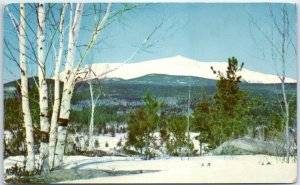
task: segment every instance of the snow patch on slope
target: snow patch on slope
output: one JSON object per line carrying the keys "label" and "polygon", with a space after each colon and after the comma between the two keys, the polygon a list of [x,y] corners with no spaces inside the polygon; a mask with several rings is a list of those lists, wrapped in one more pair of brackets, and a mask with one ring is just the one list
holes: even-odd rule
{"label": "snow patch on slope", "polygon": [[[211,67],[212,65],[215,70],[222,71],[225,75],[227,67],[227,62],[202,62],[180,56],[176,56],[174,57],[151,60],[135,63],[104,63],[92,64],[91,66],[85,66],[85,70],[86,68],[91,67],[93,73],[90,74],[89,78],[95,78],[93,77],[104,78],[120,78],[126,80],[140,77],[151,74],[160,74],[182,76],[190,76],[216,80],[218,76],[212,73]],[[280,83],[279,79],[276,75],[266,74],[258,72],[248,70],[244,68],[238,75],[242,75],[243,80],[249,83]],[[296,80],[290,78],[286,78],[286,83],[296,83]],[[83,75],[80,77],[85,78]]]}

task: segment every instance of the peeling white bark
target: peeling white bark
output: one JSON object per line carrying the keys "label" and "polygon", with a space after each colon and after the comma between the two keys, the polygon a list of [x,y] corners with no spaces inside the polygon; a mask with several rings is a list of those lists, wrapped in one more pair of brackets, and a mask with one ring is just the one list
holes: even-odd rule
{"label": "peeling white bark", "polygon": [[75,76],[73,67],[75,51],[78,38],[79,31],[80,25],[83,9],[83,3],[78,3],[76,8],[76,12],[74,17],[74,21],[72,24],[72,7],[70,10],[70,25],[72,25],[69,31],[68,51],[66,65],[65,67],[66,77],[64,80],[64,85],[60,110],[58,129],[58,133],[57,142],[55,150],[55,154],[54,167],[62,165],[65,145],[67,130],[67,124],[69,120],[70,108],[71,99],[73,91],[75,84]]}
{"label": "peeling white bark", "polygon": [[94,149],[95,140],[94,137],[94,116],[96,104],[100,96],[99,94],[96,98],[94,97],[93,86],[92,81],[91,81],[87,83],[89,83],[89,84],[91,100],[91,114],[89,128],[89,145],[88,150],[91,151]]}
{"label": "peeling white bark", "polygon": [[86,55],[93,45],[97,37],[104,26],[107,20],[110,13],[111,3],[107,4],[106,12],[104,16],[94,32],[86,49],[77,66],[74,70],[74,64],[75,48],[77,43],[79,31],[83,8],[83,4],[77,3],[76,11],[73,24],[69,23],[73,26],[69,33],[69,38],[68,51],[67,60],[65,68],[65,72],[66,76],[64,80],[64,87],[62,96],[62,100],[60,108],[60,112],[58,130],[58,135],[55,155],[55,162],[54,166],[56,167],[62,165],[67,132],[67,124],[69,120],[71,100],[76,81],[76,75],[79,69],[79,67]]}
{"label": "peeling white bark", "polygon": [[35,160],[34,143],[33,132],[32,123],[32,119],[30,111],[28,92],[28,83],[27,72],[25,51],[26,49],[26,36],[25,29],[26,25],[25,18],[25,4],[21,2],[20,7],[20,16],[19,37],[20,60],[21,80],[21,84],[22,104],[22,108],[23,112],[24,120],[26,135],[27,153],[26,166],[26,170],[30,172],[34,171],[35,169]]}
{"label": "peeling white bark", "polygon": [[[290,161],[290,142],[289,125],[289,105],[286,94],[285,87],[285,76],[283,76],[280,78],[281,82],[281,88],[283,97],[284,107],[284,114],[285,112],[284,119],[285,129],[286,147],[286,162],[289,163]],[[284,68],[283,66],[283,71],[285,71],[285,61],[284,57],[282,57],[282,61]],[[282,73],[285,74],[285,72]]]}
{"label": "peeling white bark", "polygon": [[49,160],[48,156],[49,154],[48,150],[49,144],[49,130],[48,107],[48,93],[46,77],[45,64],[45,58],[44,54],[45,46],[44,48],[45,42],[45,8],[43,3],[39,3],[37,12],[38,12],[37,18],[38,20],[37,43],[38,50],[37,54],[38,64],[38,68],[39,90],[39,95],[40,117],[40,122],[41,140],[40,149],[41,169],[42,173],[48,173],[49,171]]}
{"label": "peeling white bark", "polygon": [[90,90],[91,102],[91,115],[89,129],[89,148],[88,146],[89,151],[92,151],[94,148],[94,141],[93,143],[94,139],[93,135],[94,125],[94,116],[95,106],[94,97],[92,83],[90,80],[89,85]]}
{"label": "peeling white bark", "polygon": [[60,17],[59,32],[60,36],[59,45],[59,50],[55,66],[54,88],[54,102],[51,123],[49,143],[49,165],[50,169],[52,169],[54,164],[54,159],[55,147],[57,136],[57,124],[59,111],[60,99],[60,75],[59,77],[60,72],[60,68],[62,61],[63,52],[64,32],[64,24],[65,12],[67,5],[68,4],[64,3],[61,12]]}

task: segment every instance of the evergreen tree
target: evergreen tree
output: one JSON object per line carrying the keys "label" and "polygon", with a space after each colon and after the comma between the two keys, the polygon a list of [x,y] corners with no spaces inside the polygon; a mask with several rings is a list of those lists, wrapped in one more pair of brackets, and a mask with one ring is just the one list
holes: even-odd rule
{"label": "evergreen tree", "polygon": [[214,97],[216,103],[217,109],[228,115],[232,115],[234,113],[234,109],[240,104],[242,99],[245,97],[246,93],[243,91],[239,89],[239,85],[241,82],[241,76],[236,73],[240,72],[244,66],[243,62],[239,68],[237,58],[233,57],[228,59],[228,65],[227,70],[225,75],[220,71],[215,71],[212,66],[213,73],[217,75],[219,79],[217,82],[216,87],[217,85],[217,91]]}
{"label": "evergreen tree", "polygon": [[128,121],[128,139],[126,145],[128,146],[132,146],[142,154],[143,154],[145,159],[150,159],[153,155],[149,149],[152,148],[156,145],[154,133],[158,128],[160,116],[158,114],[163,105],[163,102],[158,102],[153,98],[151,93],[149,91],[144,98],[146,104],[143,107],[133,111],[129,116]]}
{"label": "evergreen tree", "polygon": [[195,110],[193,113],[192,126],[192,127],[194,131],[200,131],[200,135],[196,138],[199,140],[200,146],[200,155],[202,155],[202,151],[203,143],[210,143],[210,141],[212,137],[212,113],[213,101],[212,97],[206,95],[204,91],[202,89],[201,94],[200,101],[196,103]]}
{"label": "evergreen tree", "polygon": [[238,73],[242,70],[243,66],[243,62],[239,67],[238,60],[234,57],[228,59],[228,66],[225,74],[220,71],[216,71],[212,66],[211,68],[214,74],[218,74],[217,75],[219,79],[216,84],[217,88],[217,92],[213,96],[212,98],[203,96],[200,102],[196,106],[194,113],[194,117],[193,122],[196,127],[200,132],[199,138],[200,142],[207,142],[209,148],[214,148],[219,145],[228,140],[246,135],[248,126],[252,125],[251,124],[250,105],[246,98],[247,97],[247,93],[239,88],[239,84],[241,83],[241,77]]}
{"label": "evergreen tree", "polygon": [[212,133],[214,138],[214,142],[215,146],[220,144],[230,139],[236,138],[245,135],[247,131],[247,127],[250,123],[249,114],[249,105],[246,99],[246,92],[241,90],[238,85],[241,83],[241,76],[237,74],[242,70],[244,64],[238,65],[238,60],[234,57],[228,59],[228,65],[225,76],[221,71],[216,71],[212,68],[214,74],[217,74],[219,79],[216,84],[217,88],[217,92],[213,95],[214,103],[214,107],[212,111],[213,115],[212,124]]}
{"label": "evergreen tree", "polygon": [[186,117],[182,116],[173,116],[168,119],[168,129],[170,133],[170,137],[168,142],[167,145],[168,154],[170,155],[177,156],[188,156],[194,153],[194,146],[192,142],[187,136],[186,130],[187,126],[187,122]]}

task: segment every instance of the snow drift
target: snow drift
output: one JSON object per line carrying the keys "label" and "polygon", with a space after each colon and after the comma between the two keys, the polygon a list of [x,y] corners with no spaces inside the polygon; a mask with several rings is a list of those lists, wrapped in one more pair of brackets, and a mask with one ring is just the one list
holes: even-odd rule
{"label": "snow drift", "polygon": [[285,150],[282,145],[279,144],[274,142],[265,141],[261,141],[257,139],[253,138],[240,138],[225,142],[210,153],[213,155],[246,155],[259,154],[263,154],[279,156],[284,154]]}

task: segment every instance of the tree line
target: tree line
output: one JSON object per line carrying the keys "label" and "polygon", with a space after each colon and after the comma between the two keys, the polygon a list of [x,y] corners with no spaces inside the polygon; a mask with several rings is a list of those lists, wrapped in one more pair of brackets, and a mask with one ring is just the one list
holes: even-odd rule
{"label": "tree line", "polygon": [[[166,148],[165,154],[172,155],[193,155],[195,152],[188,131],[199,132],[198,138],[201,151],[205,143],[206,152],[214,149],[226,141],[239,138],[245,136],[262,140],[277,140],[277,142],[286,143],[286,138],[284,137],[285,129],[283,113],[278,114],[278,104],[265,101],[262,97],[256,96],[249,96],[248,92],[240,89],[241,79],[243,78],[239,74],[243,67],[243,63],[239,65],[238,60],[234,57],[228,59],[228,65],[225,73],[215,70],[213,67],[211,71],[219,77],[216,84],[217,92],[212,95],[207,95],[203,89],[200,93],[200,98],[195,107],[191,119],[191,128],[188,128],[188,115],[184,115],[180,114],[176,115],[164,114],[164,104],[155,100],[149,92],[144,98],[146,105],[132,112],[128,118],[128,136],[127,147],[132,147],[147,159],[151,158],[151,156],[155,156],[155,152],[162,148]],[[290,111],[294,113],[289,117],[289,131],[295,136],[295,125],[292,124],[296,119],[296,99],[294,98],[290,105]],[[288,142],[296,144],[293,137],[289,137]],[[286,148],[286,153],[290,153],[291,148]],[[200,151],[200,155],[204,152]]]}

